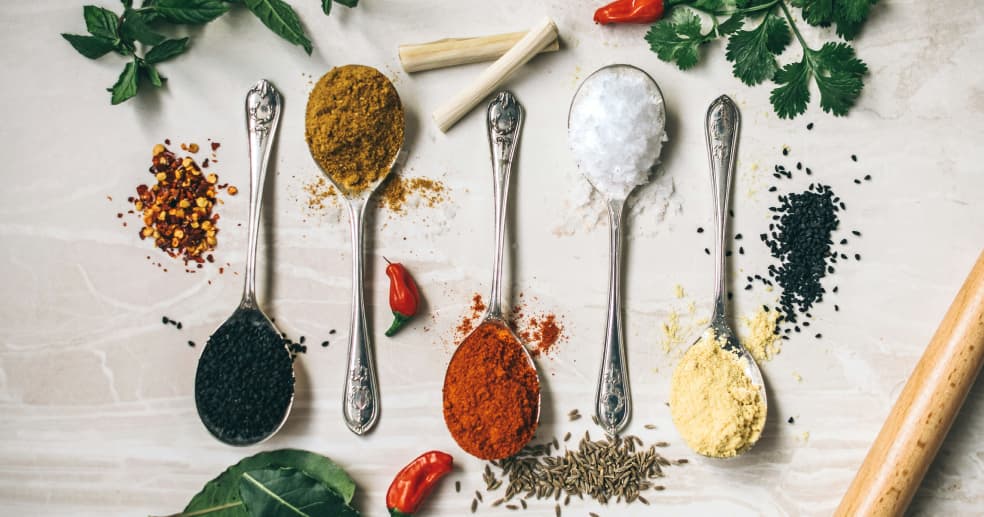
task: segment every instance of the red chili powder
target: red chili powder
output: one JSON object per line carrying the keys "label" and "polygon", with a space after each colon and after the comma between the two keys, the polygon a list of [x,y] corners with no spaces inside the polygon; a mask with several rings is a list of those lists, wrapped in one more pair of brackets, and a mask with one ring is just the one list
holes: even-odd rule
{"label": "red chili powder", "polygon": [[[528,347],[532,356],[537,357],[555,352],[560,341],[565,340],[563,323],[555,313],[536,313],[527,318],[528,307],[522,292],[517,296],[522,301],[512,308],[509,314],[509,320],[510,326]],[[459,342],[470,334],[478,321],[484,314],[486,307],[481,294],[475,293],[472,299],[472,304],[455,329],[455,341]]]}

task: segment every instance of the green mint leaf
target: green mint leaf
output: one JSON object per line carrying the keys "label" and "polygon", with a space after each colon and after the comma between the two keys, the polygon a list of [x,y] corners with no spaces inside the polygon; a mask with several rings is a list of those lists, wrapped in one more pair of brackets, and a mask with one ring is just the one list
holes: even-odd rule
{"label": "green mint leaf", "polygon": [[681,70],[686,70],[696,65],[699,59],[699,46],[714,37],[706,37],[701,31],[701,20],[691,9],[675,9],[671,17],[662,19],[651,27],[645,37],[651,48],[661,60],[676,63]]}
{"label": "green mint leaf", "polygon": [[204,24],[212,21],[228,11],[229,6],[220,0],[157,0],[153,5],[153,11],[166,21],[177,24]]}
{"label": "green mint leaf", "polygon": [[757,85],[773,77],[778,69],[778,65],[775,56],[781,53],[791,41],[792,37],[789,27],[784,18],[771,14],[764,17],[762,22],[755,29],[738,31],[730,37],[726,50],[726,60],[733,62],[733,74],[747,85]]}
{"label": "green mint leaf", "polygon": [[810,99],[809,82],[812,75],[812,71],[808,63],[808,59],[805,55],[802,61],[788,64],[779,70],[775,75],[773,79],[779,86],[771,91],[770,100],[777,115],[784,119],[791,119],[805,111]]}
{"label": "green mint leaf", "polygon": [[723,22],[718,25],[717,32],[722,36],[731,34],[741,29],[744,22],[744,16],[741,14],[734,14]]}
{"label": "green mint leaf", "polygon": [[356,7],[358,4],[358,0],[335,0],[335,2],[347,7],[352,8]]}
{"label": "green mint leaf", "polygon": [[153,47],[143,56],[147,64],[151,65],[163,62],[183,53],[187,48],[187,44],[190,39],[186,37],[179,39],[169,39]]}
{"label": "green mint leaf", "polygon": [[116,105],[121,103],[133,97],[137,94],[138,88],[137,65],[135,60],[126,64],[116,83],[108,90],[112,93],[111,100],[111,104]]}
{"label": "green mint leaf", "polygon": [[121,0],[121,2],[125,9],[127,9],[132,8],[132,4],[133,4],[132,0]]}
{"label": "green mint leaf", "polygon": [[152,85],[159,88],[163,86],[163,82],[167,79],[160,75],[155,66],[142,60],[139,65],[139,69],[147,78]]}
{"label": "green mint leaf", "polygon": [[290,6],[282,0],[244,0],[246,7],[269,28],[284,39],[293,44],[302,46],[310,56],[313,49],[311,41],[307,37],[296,13]]}
{"label": "green mint leaf", "polygon": [[162,34],[158,33],[151,28],[149,24],[151,20],[149,15],[145,13],[127,9],[124,14],[123,20],[120,29],[120,33],[123,39],[131,41],[136,41],[148,45],[158,45],[166,39]]}
{"label": "green mint leaf", "polygon": [[324,14],[329,16],[331,11],[333,0],[323,0],[321,1],[322,5],[322,9]]}
{"label": "green mint leaf", "polygon": [[854,49],[847,44],[828,42],[813,54],[815,70],[813,74],[820,94],[820,105],[825,112],[840,116],[846,115],[861,93],[863,86],[862,78],[868,71],[866,64],[856,57]]}
{"label": "green mint leaf", "polygon": [[85,5],[83,11],[87,31],[94,36],[116,41],[118,37],[119,18],[115,13],[107,9],[92,5]]}
{"label": "green mint leaf", "polygon": [[95,36],[67,34],[62,33],[62,37],[68,41],[79,53],[88,58],[95,59],[100,57],[111,51],[115,48],[114,42],[108,39]]}

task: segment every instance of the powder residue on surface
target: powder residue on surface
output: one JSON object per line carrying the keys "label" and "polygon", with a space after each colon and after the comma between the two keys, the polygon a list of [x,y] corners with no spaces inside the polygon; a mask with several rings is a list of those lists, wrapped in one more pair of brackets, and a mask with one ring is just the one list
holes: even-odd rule
{"label": "powder residue on surface", "polygon": [[741,342],[758,363],[770,360],[781,351],[781,337],[777,330],[779,313],[774,310],[768,310],[762,306],[758,311],[751,315],[742,317],[741,321],[742,325],[741,330],[746,331],[739,335]]}
{"label": "powder residue on surface", "polygon": [[483,316],[486,306],[480,294],[475,293],[472,298],[472,302],[466,314],[455,328],[455,333],[457,337],[456,341],[465,338],[475,327],[475,323]]}
{"label": "powder residue on surface", "polygon": [[[507,315],[509,325],[521,339],[533,357],[552,357],[561,343],[567,339],[565,332],[565,326],[562,316],[551,312],[544,312],[531,309],[523,293],[520,293],[518,302]],[[455,342],[465,339],[484,315],[486,309],[486,305],[481,294],[475,293],[472,298],[472,303],[455,328]]]}
{"label": "powder residue on surface", "polygon": [[[420,206],[434,208],[449,201],[449,189],[439,180],[423,177],[405,177],[399,174],[394,174],[388,177],[371,199],[379,207],[399,215],[404,214],[410,208]],[[334,186],[325,177],[320,177],[303,185],[303,190],[307,196],[304,202],[309,212],[315,213],[324,211],[330,206],[338,206],[339,200],[338,193]]]}
{"label": "powder residue on surface", "polygon": [[359,65],[347,65],[332,69],[319,80],[309,95],[306,111],[305,137],[313,158],[339,189],[351,194],[360,194],[388,174],[404,141],[404,114],[398,93],[390,81],[375,68]]}
{"label": "powder residue on surface", "polygon": [[738,356],[721,348],[712,331],[707,331],[697,343],[687,351],[675,370],[672,378],[670,392],[670,405],[672,420],[685,441],[695,452],[707,456],[724,458],[734,456],[756,442],[760,436],[765,423],[766,409],[758,389],[745,374]]}

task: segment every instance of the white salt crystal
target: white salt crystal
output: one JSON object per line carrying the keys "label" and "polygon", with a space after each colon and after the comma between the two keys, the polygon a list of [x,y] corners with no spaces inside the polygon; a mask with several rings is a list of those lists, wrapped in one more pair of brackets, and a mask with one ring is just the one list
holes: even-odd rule
{"label": "white salt crystal", "polygon": [[596,189],[609,198],[624,200],[634,188],[647,182],[651,168],[656,164],[665,139],[665,110],[662,96],[654,82],[641,70],[628,66],[620,65],[601,69],[583,82],[575,96],[569,116],[569,144],[578,167]]}

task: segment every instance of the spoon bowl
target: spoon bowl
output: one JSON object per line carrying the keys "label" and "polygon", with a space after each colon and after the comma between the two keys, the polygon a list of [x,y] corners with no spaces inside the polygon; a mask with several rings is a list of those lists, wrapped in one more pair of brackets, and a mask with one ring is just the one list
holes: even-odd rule
{"label": "spoon bowl", "polygon": [[[346,73],[366,73],[376,80],[384,81],[384,88],[394,96],[399,110],[399,143],[388,158],[388,162],[374,180],[357,190],[353,190],[337,181],[332,172],[324,168],[310,136],[306,139],[313,159],[331,183],[345,200],[350,218],[350,228],[352,243],[353,266],[352,273],[353,280],[347,370],[343,391],[343,414],[346,425],[354,434],[361,435],[369,431],[375,424],[379,415],[379,389],[371,350],[372,340],[369,334],[364,303],[364,288],[363,225],[366,207],[371,196],[392,171],[404,143],[405,121],[398,93],[390,81],[377,70],[359,65],[347,65],[332,70],[326,76],[336,77]],[[324,77],[311,93],[308,105],[309,124],[312,116],[317,114],[313,109],[312,103],[323,85]],[[374,112],[358,114],[371,117]]]}
{"label": "spoon bowl", "polygon": [[[568,119],[569,144],[581,171],[592,186],[605,200],[609,215],[610,236],[608,312],[602,359],[595,396],[595,414],[601,426],[609,435],[616,435],[630,420],[632,405],[622,321],[621,280],[621,258],[624,208],[626,200],[635,188],[648,182],[650,169],[657,163],[665,135],[665,108],[662,94],[656,82],[645,71],[630,65],[618,64],[604,67],[596,71],[583,81],[572,99]],[[638,102],[629,105],[628,98]]]}
{"label": "spoon bowl", "polygon": [[259,307],[255,294],[256,255],[263,190],[271,144],[278,126],[282,101],[280,94],[269,81],[261,80],[248,91],[245,103],[250,167],[250,189],[247,254],[243,295],[238,308],[210,337],[200,357],[195,380],[196,408],[202,422],[210,433],[224,443],[240,446],[258,444],[275,434],[285,423],[294,399],[294,374],[291,355],[279,331]]}

